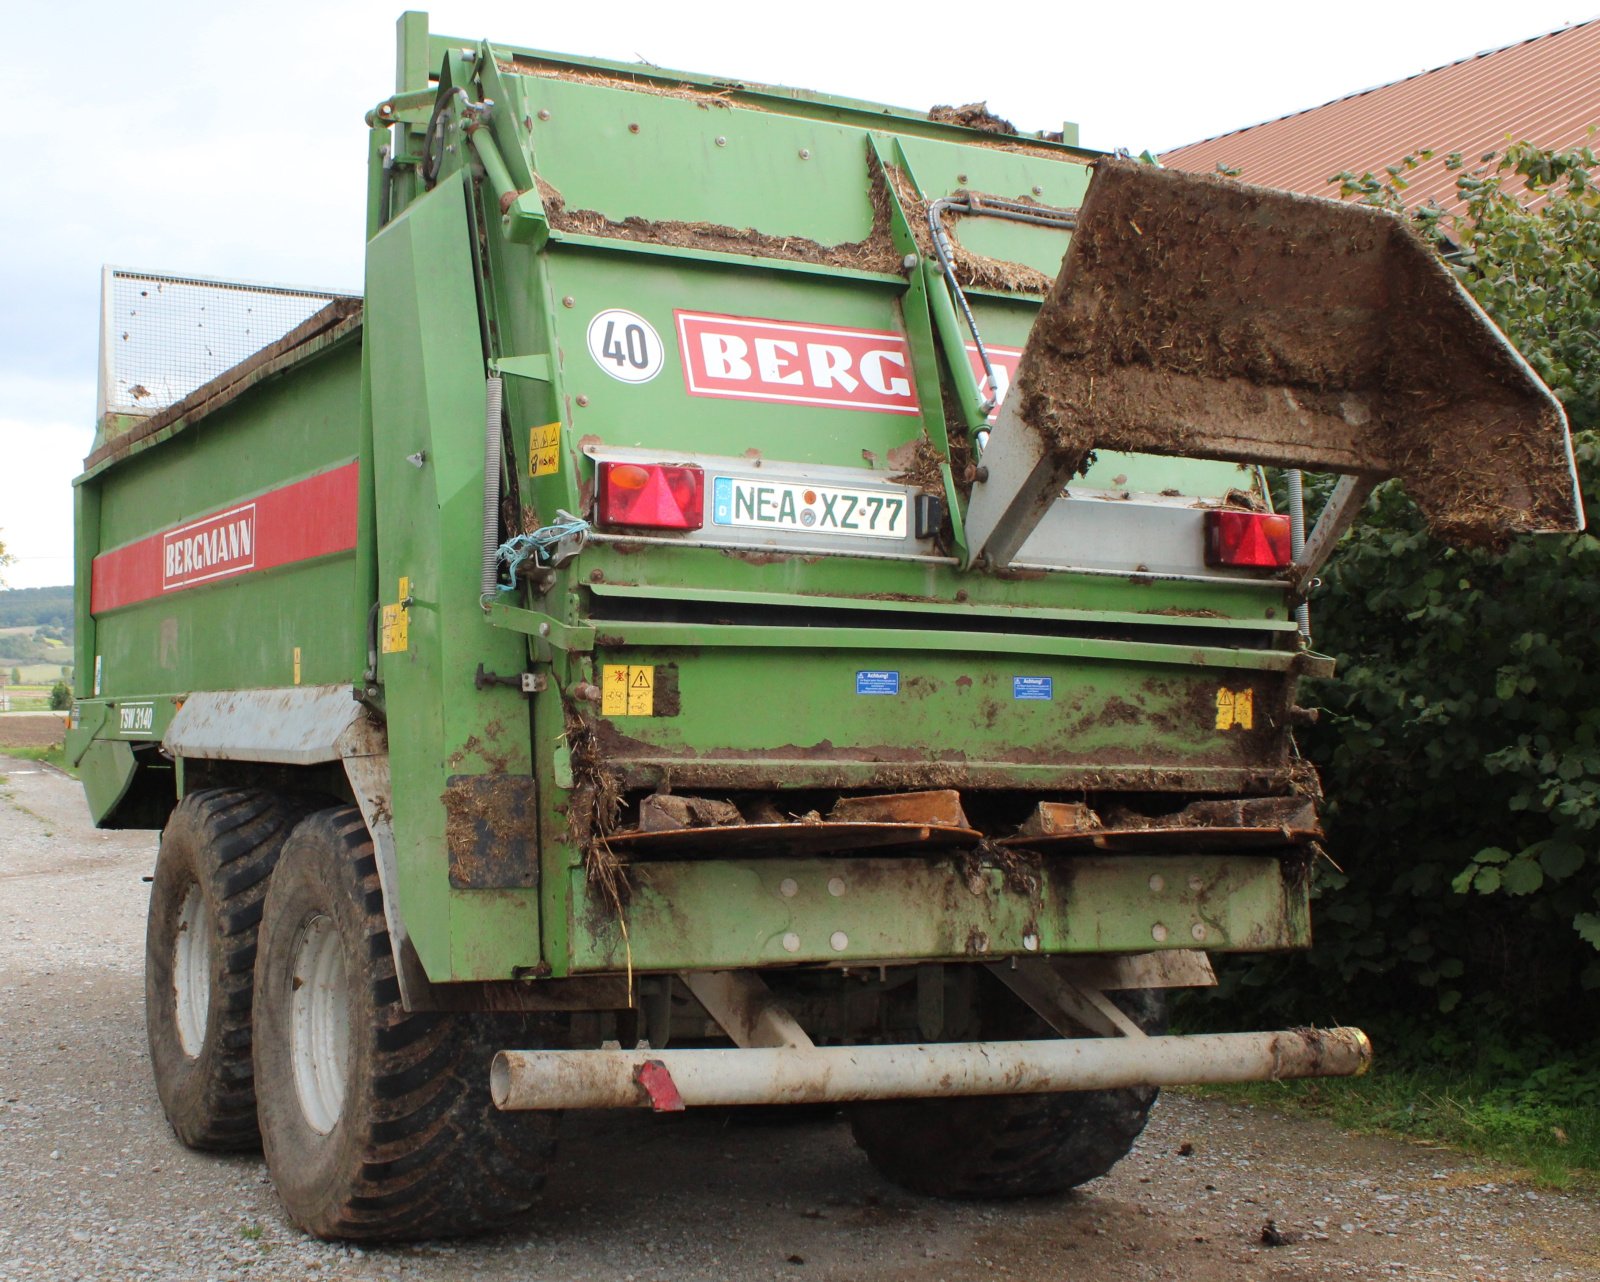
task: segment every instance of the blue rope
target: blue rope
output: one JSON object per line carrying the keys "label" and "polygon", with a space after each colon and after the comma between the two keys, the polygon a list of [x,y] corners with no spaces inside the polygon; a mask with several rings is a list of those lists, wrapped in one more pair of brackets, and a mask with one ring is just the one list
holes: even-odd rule
{"label": "blue rope", "polygon": [[531,558],[537,566],[548,563],[550,551],[566,538],[587,533],[592,527],[588,521],[561,513],[564,519],[554,524],[514,537],[500,546],[497,555],[497,560],[506,565],[511,583],[516,584],[521,565]]}

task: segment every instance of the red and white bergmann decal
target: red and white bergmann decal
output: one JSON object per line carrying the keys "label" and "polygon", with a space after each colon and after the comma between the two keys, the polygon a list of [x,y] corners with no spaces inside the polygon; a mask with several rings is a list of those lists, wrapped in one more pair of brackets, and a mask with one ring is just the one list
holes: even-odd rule
{"label": "red and white bergmann decal", "polygon": [[167,591],[248,571],[255,566],[256,504],[250,503],[163,534],[163,567],[162,590]]}
{"label": "red and white bergmann decal", "polygon": [[919,408],[912,382],[909,348],[904,337],[892,331],[856,329],[774,320],[679,311],[675,315],[687,391],[694,395],[907,414],[916,414]]}
{"label": "red and white bergmann decal", "polygon": [[[1016,368],[1022,349],[985,344],[985,349],[999,385],[998,393],[995,397],[995,409],[990,412],[987,421],[992,424],[997,420],[1000,405],[1005,398],[1015,374]],[[990,392],[988,378],[983,367],[983,363],[975,344],[967,344],[965,348],[972,371],[978,381],[981,394],[987,397]]]}
{"label": "red and white bergmann decal", "polygon": [[349,551],[357,544],[358,464],[353,461],[259,494],[243,503],[146,536],[99,554],[92,563],[90,590],[91,610],[95,615],[182,590]]}

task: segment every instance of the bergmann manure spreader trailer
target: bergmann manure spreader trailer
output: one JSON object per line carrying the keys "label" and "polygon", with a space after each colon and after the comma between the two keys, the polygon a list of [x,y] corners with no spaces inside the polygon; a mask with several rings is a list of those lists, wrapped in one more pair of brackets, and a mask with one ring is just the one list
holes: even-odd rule
{"label": "bergmann manure spreader trailer", "polygon": [[[1299,679],[1328,672],[1296,618],[1314,571],[1373,483],[1398,476],[1443,535],[1479,543],[1578,520],[1562,411],[1441,266],[1389,215],[1095,155],[1060,135],[1023,136],[976,110],[918,113],[810,93],[443,37],[415,12],[401,18],[397,89],[371,111],[365,295],[327,300],[111,271],[101,431],[78,484],[78,691],[69,749],[101,826],[163,828],[147,927],[147,1020],[158,1094],[183,1143],[222,1150],[260,1143],[289,1216],[313,1234],[362,1240],[437,1235],[502,1223],[531,1204],[560,1108],[839,1103],[880,1171],[915,1191],[990,1197],[1058,1190],[1104,1174],[1132,1145],[1162,1084],[1360,1073],[1371,1051],[1355,1028],[1167,1036],[1163,993],[1212,982],[1212,954],[1306,948],[1319,792],[1292,739]],[[1345,474],[1310,536],[1268,504],[1263,465]],[[286,297],[302,322],[262,330]],[[229,323],[243,349],[213,367]]]}

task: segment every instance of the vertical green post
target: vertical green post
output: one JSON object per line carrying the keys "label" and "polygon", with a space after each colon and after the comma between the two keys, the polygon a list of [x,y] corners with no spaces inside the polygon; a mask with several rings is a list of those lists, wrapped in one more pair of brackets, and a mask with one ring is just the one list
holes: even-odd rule
{"label": "vertical green post", "polygon": [[428,13],[421,11],[404,11],[397,22],[396,93],[427,89],[429,81],[429,36]]}
{"label": "vertical green post", "polygon": [[74,485],[75,544],[74,553],[75,650],[74,693],[79,700],[94,697],[94,668],[96,649],[95,621],[91,609],[92,564],[94,552],[100,545],[100,491],[98,482],[81,480]]}

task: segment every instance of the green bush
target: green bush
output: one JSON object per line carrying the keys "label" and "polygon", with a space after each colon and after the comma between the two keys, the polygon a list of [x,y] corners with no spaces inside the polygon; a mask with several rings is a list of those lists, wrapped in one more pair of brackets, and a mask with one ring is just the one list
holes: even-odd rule
{"label": "green bush", "polygon": [[[1464,1044],[1483,1044],[1486,1027],[1517,1041],[1542,1034],[1557,1048],[1589,1038],[1600,1010],[1600,611],[1600,543],[1591,533],[1518,539],[1501,558],[1447,547],[1431,537],[1400,487],[1381,486],[1325,571],[1313,608],[1317,648],[1337,656],[1340,675],[1306,690],[1325,714],[1300,740],[1324,775],[1331,856],[1320,877],[1316,949],[1302,959],[1258,961],[1228,975],[1226,988],[1254,1008],[1298,1018],[1400,1019],[1437,1011],[1431,1026],[1471,1031]],[[1425,208],[1414,221],[1567,407],[1585,504],[1593,512],[1600,494],[1600,195],[1588,173],[1597,160],[1589,149],[1557,154],[1520,144],[1471,168],[1452,156],[1465,206],[1459,216]],[[1409,156],[1382,175],[1340,175],[1344,194],[1393,207],[1417,158]]]}
{"label": "green bush", "polygon": [[49,707],[53,710],[68,710],[71,706],[73,697],[71,687],[64,681],[57,681],[51,688],[49,695]]}

